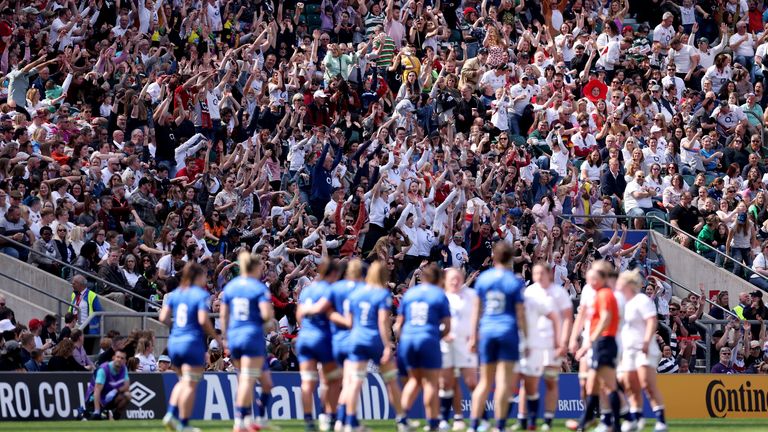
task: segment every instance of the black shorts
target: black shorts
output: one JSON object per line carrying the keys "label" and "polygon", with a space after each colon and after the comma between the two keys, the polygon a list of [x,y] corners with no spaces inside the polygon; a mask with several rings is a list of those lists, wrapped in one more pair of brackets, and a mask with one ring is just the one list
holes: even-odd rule
{"label": "black shorts", "polygon": [[608,336],[604,336],[595,341],[592,347],[593,351],[591,369],[598,369],[601,367],[611,367],[615,370],[618,356],[618,349],[615,337]]}

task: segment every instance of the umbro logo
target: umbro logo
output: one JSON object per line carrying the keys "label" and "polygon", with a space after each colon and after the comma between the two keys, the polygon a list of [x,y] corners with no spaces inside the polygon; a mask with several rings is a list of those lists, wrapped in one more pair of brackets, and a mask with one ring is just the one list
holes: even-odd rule
{"label": "umbro logo", "polygon": [[130,390],[131,398],[132,402],[135,406],[140,408],[153,399],[156,395],[156,393],[144,385],[139,382],[133,382],[130,386]]}

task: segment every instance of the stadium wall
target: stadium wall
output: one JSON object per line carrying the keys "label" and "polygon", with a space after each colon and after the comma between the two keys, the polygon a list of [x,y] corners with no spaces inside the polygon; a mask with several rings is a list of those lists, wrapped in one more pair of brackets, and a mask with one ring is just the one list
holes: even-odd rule
{"label": "stadium wall", "polygon": [[[766,418],[768,414],[768,376],[750,375],[659,375],[659,385],[664,398],[668,418],[677,419],[745,418]],[[79,407],[84,404],[90,373],[0,373],[0,420],[58,420],[75,419]],[[146,374],[132,373],[130,377],[133,398],[126,414],[127,419],[160,419],[165,412],[168,398],[177,379],[175,374]],[[211,373],[205,375],[198,389],[193,415],[193,419],[216,420],[233,420],[233,403],[237,386],[236,374]],[[300,419],[302,411],[300,392],[300,378],[298,373],[272,373],[274,384],[269,415],[271,419]],[[384,383],[378,375],[370,375],[362,391],[359,415],[364,419],[385,419],[394,417],[394,412],[387,398]],[[576,374],[562,374],[560,381],[560,397],[556,418],[577,418],[583,408]],[[410,416],[414,418],[424,418],[422,402],[418,399]],[[654,417],[646,400],[644,411],[645,417]],[[469,400],[466,396],[462,404],[467,415],[469,407]],[[488,408],[493,411],[493,404],[489,399]]]}

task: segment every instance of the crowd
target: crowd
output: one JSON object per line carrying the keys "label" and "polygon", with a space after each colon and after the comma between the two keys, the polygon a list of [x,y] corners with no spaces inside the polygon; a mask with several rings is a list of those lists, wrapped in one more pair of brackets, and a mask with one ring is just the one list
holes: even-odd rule
{"label": "crowd", "polygon": [[[765,290],[768,212],[764,106],[768,103],[764,79],[768,13],[760,0],[651,0],[610,0],[395,1],[325,0],[320,4],[270,0],[140,1],[11,0],[0,4],[0,95],[0,234],[0,251],[73,282],[72,309],[87,312],[98,309],[99,296],[142,311],[153,310],[178,283],[177,273],[188,260],[206,267],[213,313],[218,311],[221,288],[240,272],[234,257],[243,249],[260,254],[269,267],[262,278],[270,291],[277,321],[270,337],[270,351],[287,370],[295,366],[296,303],[302,289],[314,279],[321,258],[381,260],[391,269],[389,287],[396,303],[418,281],[425,261],[464,270],[469,286],[480,271],[489,267],[494,243],[509,242],[515,249],[514,270],[530,282],[533,263],[546,260],[554,267],[555,280],[577,301],[591,262],[602,257],[625,269],[639,269],[661,315],[679,338],[660,332],[673,359],[681,352],[695,355],[686,330],[673,319],[676,312],[693,321],[704,312],[700,297],[676,305],[668,285],[650,274],[664,260],[647,241],[623,249],[627,225],[644,228],[643,214],[660,214],[683,232],[678,241],[723,266],[719,250],[752,270],[727,266]],[[105,283],[78,278],[77,272],[97,274]],[[743,344],[730,328],[727,347]]]}

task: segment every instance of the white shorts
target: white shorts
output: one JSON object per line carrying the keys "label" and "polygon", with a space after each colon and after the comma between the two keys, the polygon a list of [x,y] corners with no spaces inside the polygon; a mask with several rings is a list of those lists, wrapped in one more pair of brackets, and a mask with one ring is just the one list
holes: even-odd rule
{"label": "white shorts", "polygon": [[520,371],[523,375],[531,377],[542,377],[545,367],[560,367],[561,359],[556,358],[554,349],[544,348],[530,348],[528,356],[520,360]]}
{"label": "white shorts", "polygon": [[628,372],[635,371],[641,367],[649,367],[655,370],[658,366],[661,355],[660,351],[651,349],[647,355],[640,350],[634,349],[631,349],[622,351],[620,367],[622,372]]}
{"label": "white shorts", "polygon": [[440,343],[442,358],[442,368],[477,368],[479,363],[477,354],[470,352],[468,338],[459,338],[449,342],[441,341]]}

